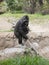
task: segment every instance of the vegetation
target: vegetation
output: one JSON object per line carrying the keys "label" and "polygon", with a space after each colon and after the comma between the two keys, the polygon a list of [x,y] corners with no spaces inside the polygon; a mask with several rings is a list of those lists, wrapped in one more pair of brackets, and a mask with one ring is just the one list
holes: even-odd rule
{"label": "vegetation", "polygon": [[[11,17],[12,16],[12,17],[15,17],[18,19],[21,17],[27,14],[29,16],[31,22],[33,22],[33,23],[42,23],[43,24],[45,21],[43,21],[43,19],[45,20],[45,19],[48,19],[49,20],[49,15],[48,14],[49,14],[49,0],[0,0],[0,17],[4,16],[3,17]],[[39,57],[39,56],[35,56],[34,57],[33,56],[32,57],[27,55],[27,56],[22,56],[21,57],[20,56],[15,58],[10,58],[10,59],[2,60],[2,61],[0,61],[0,65],[49,65],[49,61],[45,59],[44,59],[42,57]],[[5,31],[4,30],[0,32],[11,32],[12,30]],[[34,22],[34,19],[37,19],[37,21],[36,22]],[[38,21],[38,19],[41,19]],[[45,15],[46,13],[47,15]],[[44,17],[43,15],[45,15]],[[46,21],[46,22],[48,22]],[[4,13],[4,14],[3,13]],[[42,13],[42,14],[41,14]],[[2,15],[1,15],[2,14]]]}
{"label": "vegetation", "polygon": [[49,15],[45,15],[45,16],[38,13],[36,14],[30,14],[24,13],[20,13],[20,11],[17,12],[19,13],[13,13],[15,14],[9,13],[7,13],[0,15],[1,18],[2,16],[9,17],[16,17],[17,19],[25,15],[28,15],[30,19],[31,22],[33,19],[49,19]]}
{"label": "vegetation", "polygon": [[[3,1],[4,2],[8,5],[5,6],[7,6],[7,11],[10,12],[15,13],[17,11],[22,11],[26,13],[26,12],[32,14],[37,13],[38,12],[44,14],[42,13],[46,14],[44,13],[48,14],[49,12],[49,0],[0,0],[0,5]],[[2,7],[4,5],[0,6]],[[4,7],[3,7],[3,8],[4,8]],[[5,7],[5,8],[6,8],[6,7]]]}
{"label": "vegetation", "polygon": [[15,58],[8,59],[0,61],[0,65],[49,65],[49,61],[45,59],[41,58],[43,57],[36,56],[32,57],[34,56],[29,56],[25,55],[27,56],[20,56],[22,57],[18,56]]}

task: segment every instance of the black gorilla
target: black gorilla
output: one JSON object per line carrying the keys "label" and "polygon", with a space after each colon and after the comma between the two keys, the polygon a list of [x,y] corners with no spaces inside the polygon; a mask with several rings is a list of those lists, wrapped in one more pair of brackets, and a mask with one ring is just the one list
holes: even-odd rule
{"label": "black gorilla", "polygon": [[26,15],[22,17],[17,23],[14,30],[14,34],[18,39],[19,44],[24,44],[22,42],[22,38],[26,39],[27,41],[28,38],[26,34],[29,32],[28,23],[29,25],[29,17]]}

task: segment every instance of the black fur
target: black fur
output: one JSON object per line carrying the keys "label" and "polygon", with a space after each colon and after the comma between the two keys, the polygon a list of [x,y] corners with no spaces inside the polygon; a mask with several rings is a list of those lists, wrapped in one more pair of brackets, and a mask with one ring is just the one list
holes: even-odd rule
{"label": "black fur", "polygon": [[17,23],[14,30],[14,34],[18,39],[19,44],[22,44],[22,38],[26,39],[27,41],[28,38],[26,34],[29,32],[28,23],[29,25],[29,17],[26,15],[22,17]]}

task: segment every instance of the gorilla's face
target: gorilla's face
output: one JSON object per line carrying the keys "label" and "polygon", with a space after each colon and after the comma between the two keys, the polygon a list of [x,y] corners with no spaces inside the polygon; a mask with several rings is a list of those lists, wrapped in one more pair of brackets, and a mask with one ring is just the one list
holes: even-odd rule
{"label": "gorilla's face", "polygon": [[26,15],[22,17],[22,20],[25,21],[29,21],[29,17]]}
{"label": "gorilla's face", "polygon": [[27,15],[23,17],[23,21],[25,26],[28,26],[29,22],[29,17]]}
{"label": "gorilla's face", "polygon": [[25,23],[25,26],[28,26],[28,21],[25,21],[24,25]]}
{"label": "gorilla's face", "polygon": [[29,21],[29,17],[26,15],[25,14],[24,19],[27,21]]}

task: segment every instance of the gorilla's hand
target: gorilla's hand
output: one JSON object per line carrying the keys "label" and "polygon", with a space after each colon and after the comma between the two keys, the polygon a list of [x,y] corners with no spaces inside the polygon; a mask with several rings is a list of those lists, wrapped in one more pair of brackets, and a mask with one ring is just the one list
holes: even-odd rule
{"label": "gorilla's hand", "polygon": [[25,43],[28,39],[27,35],[26,38],[24,38]]}
{"label": "gorilla's hand", "polygon": [[26,41],[28,38],[26,35],[22,37],[25,39]]}

